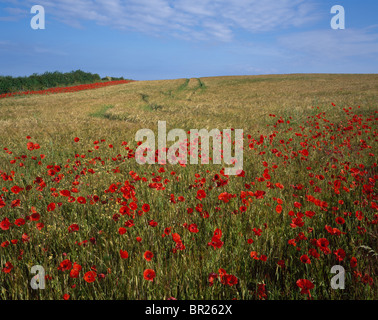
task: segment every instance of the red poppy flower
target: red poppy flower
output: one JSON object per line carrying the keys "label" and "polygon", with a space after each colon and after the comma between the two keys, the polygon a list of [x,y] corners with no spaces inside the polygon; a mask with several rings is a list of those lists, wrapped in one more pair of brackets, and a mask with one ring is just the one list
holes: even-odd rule
{"label": "red poppy flower", "polygon": [[133,202],[131,202],[129,206],[131,210],[136,210],[137,208],[137,204]]}
{"label": "red poppy flower", "polygon": [[251,258],[253,258],[255,260],[259,260],[258,255],[257,257],[257,252],[256,251],[252,251],[250,254]]}
{"label": "red poppy flower", "polygon": [[214,249],[221,248],[223,245],[225,243],[219,240],[221,239],[216,236],[213,236],[211,242],[208,243],[208,246],[213,246]]}
{"label": "red poppy flower", "polygon": [[61,196],[68,197],[72,196],[71,195],[70,191],[68,190],[62,190],[59,192]]}
{"label": "red poppy flower", "polygon": [[72,224],[72,225],[68,227],[68,232],[70,233],[79,231],[79,226],[76,224]]}
{"label": "red poppy flower", "polygon": [[241,210],[239,211],[243,213],[247,211],[247,207],[246,206],[242,206],[238,209]]}
{"label": "red poppy flower", "polygon": [[1,244],[0,246],[4,248],[8,246],[10,244],[9,241],[6,241],[2,243]]}
{"label": "red poppy flower", "polygon": [[298,202],[294,202],[294,206],[297,208],[301,208],[302,204]]}
{"label": "red poppy flower", "polygon": [[257,293],[260,300],[266,299],[267,298],[266,291],[266,285],[262,283],[260,284],[258,284],[258,289]]}
{"label": "red poppy flower", "polygon": [[188,230],[192,233],[197,233],[199,232],[198,228],[196,224],[191,224],[188,229],[190,229]]}
{"label": "red poppy flower", "polygon": [[150,222],[149,220],[149,225],[152,227],[156,227],[158,224],[156,221],[152,220]]}
{"label": "red poppy flower", "polygon": [[28,142],[27,145],[27,149],[30,151],[34,150],[34,143],[30,142]]}
{"label": "red poppy flower", "polygon": [[209,285],[209,286],[213,286],[214,282],[214,280],[218,278],[218,274],[214,273],[210,273],[208,277]]}
{"label": "red poppy flower", "polygon": [[146,269],[143,274],[145,280],[147,280],[153,282],[153,281],[156,276],[156,274],[154,270],[152,269]]}
{"label": "red poppy flower", "polygon": [[33,221],[39,221],[40,217],[41,216],[37,213],[33,213],[30,217],[30,220]]}
{"label": "red poppy flower", "polygon": [[327,239],[323,238],[322,238],[317,241],[317,244],[320,250],[325,254],[330,254],[331,252],[330,248],[328,247],[329,243]]}
{"label": "red poppy flower", "polygon": [[83,197],[81,196],[77,198],[77,202],[81,204],[86,204],[86,199]]}
{"label": "red poppy flower", "polygon": [[172,236],[174,242],[179,242],[181,238],[179,234],[177,233],[173,233]]}
{"label": "red poppy flower", "polygon": [[120,235],[122,235],[126,233],[127,231],[127,229],[123,227],[120,227],[118,231]]}
{"label": "red poppy flower", "polygon": [[311,264],[311,262],[310,258],[306,255],[302,255],[300,258],[301,262],[305,264]]}
{"label": "red poppy flower", "polygon": [[354,257],[352,257],[350,261],[350,265],[352,268],[356,268],[357,266],[357,259]]}
{"label": "red poppy flower", "polygon": [[148,204],[143,204],[142,207],[142,211],[146,213],[149,212],[150,208],[150,205]]}
{"label": "red poppy flower", "polygon": [[280,260],[276,263],[283,269],[286,267],[285,262],[284,260]]}
{"label": "red poppy flower", "polygon": [[343,249],[339,249],[336,251],[334,251],[335,256],[336,254],[336,258],[339,262],[343,261],[346,255],[345,251]]}
{"label": "red poppy flower", "polygon": [[122,215],[130,215],[130,211],[129,207],[125,206],[124,206],[120,208],[119,213]]}
{"label": "red poppy flower", "polygon": [[15,185],[17,186],[13,186],[11,189],[11,193],[12,192],[15,194],[19,194],[19,192],[20,192],[25,189],[18,187],[20,186]]}
{"label": "red poppy flower", "polygon": [[314,288],[314,284],[309,280],[305,279],[298,279],[296,283],[299,288],[301,288],[301,294],[307,294],[311,297],[309,289],[310,290]]}
{"label": "red poppy flower", "polygon": [[122,259],[127,259],[129,255],[127,251],[120,250],[120,255]]}
{"label": "red poppy flower", "polygon": [[337,224],[344,224],[345,223],[345,219],[341,217],[337,217],[335,220]]}
{"label": "red poppy flower", "polygon": [[71,269],[70,273],[70,277],[73,278],[78,278],[79,274],[79,270],[77,269]]}
{"label": "red poppy flower", "polygon": [[42,230],[44,228],[44,224],[42,223],[38,223],[37,222],[36,227],[38,230]]}
{"label": "red poppy flower", "polygon": [[151,261],[151,260],[153,257],[154,256],[152,252],[151,251],[147,251],[144,253],[144,257],[147,261]]}
{"label": "red poppy flower", "polygon": [[95,271],[90,271],[86,272],[83,278],[84,278],[84,279],[87,283],[91,283],[95,281],[97,274]]}
{"label": "red poppy flower", "polygon": [[218,271],[219,276],[222,277],[226,276],[227,274],[225,270],[226,269],[220,268]]}
{"label": "red poppy flower", "polygon": [[47,211],[50,212],[50,211],[54,211],[56,207],[56,204],[54,203],[50,203],[47,207]]}
{"label": "red poppy flower", "polygon": [[0,223],[0,228],[3,230],[8,230],[11,224],[8,218],[7,217],[3,219]]}
{"label": "red poppy flower", "polygon": [[203,190],[198,190],[197,193],[197,199],[202,200],[204,198],[206,198],[206,192]]}
{"label": "red poppy flower", "polygon": [[10,273],[13,268],[13,266],[11,262],[6,262],[4,268],[1,270],[5,273]]}
{"label": "red poppy flower", "polygon": [[309,251],[308,251],[311,256],[317,259],[319,259],[320,255],[317,251],[316,249],[312,248],[310,248]]}
{"label": "red poppy flower", "polygon": [[304,220],[303,222],[302,218],[298,217],[297,218],[293,218],[292,221],[293,222],[289,225],[293,228],[302,227],[304,224]]}
{"label": "red poppy flower", "polygon": [[124,226],[130,228],[134,226],[135,225],[133,220],[131,219],[127,221],[124,223]]}
{"label": "red poppy flower", "polygon": [[72,268],[72,264],[70,260],[69,259],[65,259],[67,260],[62,261],[59,266],[58,269],[58,270],[63,271],[63,272],[68,270]]}
{"label": "red poppy flower", "polygon": [[27,233],[23,233],[21,237],[22,242],[24,242],[24,243],[29,241],[30,239],[30,235],[29,237]]}
{"label": "red poppy flower", "polygon": [[16,199],[12,201],[11,204],[11,208],[20,207],[21,203],[20,199]]}
{"label": "red poppy flower", "polygon": [[227,193],[228,192],[225,192],[221,193],[218,197],[218,199],[224,202],[224,203],[228,203],[232,197],[232,195]]}
{"label": "red poppy flower", "polygon": [[315,214],[315,212],[313,211],[306,211],[305,214],[307,217],[312,218]]}
{"label": "red poppy flower", "polygon": [[221,239],[222,235],[222,230],[217,228],[214,232],[214,237],[219,238],[217,239]]}
{"label": "red poppy flower", "polygon": [[238,278],[236,276],[232,275],[228,275],[227,278],[227,285],[232,286],[237,284],[238,282]]}

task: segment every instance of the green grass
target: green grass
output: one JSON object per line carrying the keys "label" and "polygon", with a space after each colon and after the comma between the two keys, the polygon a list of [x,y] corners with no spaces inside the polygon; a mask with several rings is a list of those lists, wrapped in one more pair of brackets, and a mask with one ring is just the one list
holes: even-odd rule
{"label": "green grass", "polygon": [[177,94],[178,93],[186,89],[189,83],[190,79],[185,79],[183,84],[180,85],[176,90]]}
{"label": "green grass", "polygon": [[206,85],[205,84],[201,79],[197,78],[198,82],[198,87],[199,89],[204,90],[206,89]]}
{"label": "green grass", "polygon": [[91,117],[97,118],[101,118],[110,119],[110,115],[107,112],[115,107],[112,105],[104,105],[95,112],[90,114]]}

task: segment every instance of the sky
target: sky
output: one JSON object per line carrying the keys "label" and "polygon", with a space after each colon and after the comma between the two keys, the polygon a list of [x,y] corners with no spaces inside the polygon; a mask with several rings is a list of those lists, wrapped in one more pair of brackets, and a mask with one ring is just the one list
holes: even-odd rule
{"label": "sky", "polygon": [[[137,80],[171,79],[213,76],[305,73],[378,73],[378,0],[372,0],[150,0],[23,0],[0,1],[0,75],[23,76],[50,71],[68,72],[77,69],[98,74],[102,77],[111,76]],[[343,6],[345,13],[345,29],[332,29],[331,20],[336,14],[330,11],[334,5]],[[30,13],[34,5],[43,6],[45,15],[45,29],[33,29],[30,22],[39,12]]]}

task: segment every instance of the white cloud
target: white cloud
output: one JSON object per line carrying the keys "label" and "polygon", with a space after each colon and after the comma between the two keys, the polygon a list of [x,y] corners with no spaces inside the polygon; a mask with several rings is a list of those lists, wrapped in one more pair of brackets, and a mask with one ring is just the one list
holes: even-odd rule
{"label": "white cloud", "polygon": [[[200,40],[208,39],[224,41],[231,41],[235,29],[241,29],[254,33],[276,30],[293,26],[298,27],[317,19],[317,15],[312,0],[187,0],[79,0],[39,0],[37,3],[45,7],[46,14],[74,27],[78,27],[86,21],[93,21],[101,25],[107,25],[115,28],[138,31],[155,34],[171,35],[184,38],[192,38]],[[34,1],[28,0],[23,1],[24,7],[35,5]],[[20,3],[13,0],[8,2],[16,6]]]}

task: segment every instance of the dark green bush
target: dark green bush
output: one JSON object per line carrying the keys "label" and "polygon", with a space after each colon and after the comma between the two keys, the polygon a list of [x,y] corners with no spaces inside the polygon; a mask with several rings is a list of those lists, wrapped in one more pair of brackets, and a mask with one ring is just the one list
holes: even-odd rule
{"label": "dark green bush", "polygon": [[[0,76],[0,94],[13,92],[26,91],[30,91],[41,90],[59,86],[65,86],[98,82],[102,80],[99,75],[85,72],[80,70],[70,72],[66,73],[62,73],[57,71],[53,72],[46,72],[42,74],[33,74],[27,77],[22,77]],[[113,78],[114,80],[117,78]]]}

